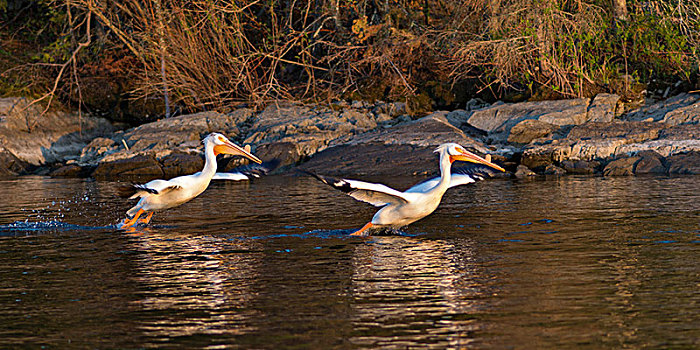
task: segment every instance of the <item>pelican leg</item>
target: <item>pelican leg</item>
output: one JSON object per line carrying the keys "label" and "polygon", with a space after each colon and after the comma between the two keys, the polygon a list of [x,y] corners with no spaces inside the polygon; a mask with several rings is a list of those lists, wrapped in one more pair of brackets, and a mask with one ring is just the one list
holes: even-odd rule
{"label": "pelican leg", "polygon": [[143,218],[138,221],[138,223],[143,223],[141,224],[147,225],[149,224],[154,213],[155,212],[149,212],[147,216],[148,217]]}
{"label": "pelican leg", "polygon": [[359,230],[352,233],[349,235],[356,236],[368,236],[369,234],[368,232],[364,232],[366,231],[373,226],[371,222],[370,222],[365,225]]}
{"label": "pelican leg", "polygon": [[121,225],[121,228],[134,226],[137,222],[141,214],[143,214],[145,211],[143,209],[139,209],[137,213],[135,214],[133,218],[129,219],[128,218],[123,221]]}

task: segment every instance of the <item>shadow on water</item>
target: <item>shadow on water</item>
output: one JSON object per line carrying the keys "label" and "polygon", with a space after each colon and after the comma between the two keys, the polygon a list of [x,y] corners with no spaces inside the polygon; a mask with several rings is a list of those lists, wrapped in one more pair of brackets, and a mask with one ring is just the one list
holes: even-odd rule
{"label": "shadow on water", "polygon": [[[544,181],[489,181],[450,190],[436,213],[390,236],[350,237],[376,210],[308,179],[272,177],[251,183],[216,183],[202,196],[178,208],[155,215],[151,226],[128,233],[114,228],[131,204],[115,197],[116,183],[30,177],[0,181],[0,232],[0,347],[181,348],[529,348],[554,349],[584,346],[594,348],[694,348],[700,346],[696,321],[700,316],[698,286],[700,242],[700,201],[696,177],[664,178],[566,178]],[[398,187],[416,180],[398,179]]]}

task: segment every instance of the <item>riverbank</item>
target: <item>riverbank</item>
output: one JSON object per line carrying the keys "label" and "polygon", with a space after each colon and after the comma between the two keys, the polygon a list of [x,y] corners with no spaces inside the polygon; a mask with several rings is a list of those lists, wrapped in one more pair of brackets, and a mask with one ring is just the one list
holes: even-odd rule
{"label": "riverbank", "polygon": [[[410,115],[404,103],[369,103],[359,102],[309,106],[284,102],[272,103],[260,111],[241,107],[229,113],[205,112],[164,119],[122,131],[104,119],[71,112],[53,112],[42,115],[43,108],[20,98],[0,98],[0,175],[36,174],[54,176],[74,176],[107,179],[171,177],[198,171],[203,163],[200,139],[211,131],[222,132],[240,144],[250,144],[255,154],[264,160],[276,158],[282,161],[278,173],[290,172],[296,168],[338,175],[418,175],[438,171],[433,149],[443,142],[457,142],[479,154],[490,154],[514,176],[581,174],[616,175],[667,174],[700,174],[700,93],[679,95],[660,101],[633,108],[622,103],[616,94],[600,94],[593,98],[533,102],[488,104],[474,99],[461,110],[437,111],[425,116]],[[239,158],[220,158],[220,169],[226,171],[241,164]]]}

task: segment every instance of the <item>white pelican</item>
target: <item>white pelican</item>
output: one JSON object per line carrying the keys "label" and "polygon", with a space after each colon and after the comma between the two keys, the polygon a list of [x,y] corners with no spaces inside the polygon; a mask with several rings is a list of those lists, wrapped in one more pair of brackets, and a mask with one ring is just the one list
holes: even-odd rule
{"label": "white pelican", "polygon": [[[202,171],[191,175],[182,176],[167,180],[157,179],[144,184],[132,185],[122,191],[124,197],[129,196],[129,199],[140,198],[137,204],[127,211],[127,218],[118,226],[122,228],[135,226],[139,223],[149,223],[154,212],[178,206],[196,197],[205,190],[216,173],[217,164],[215,157],[219,154],[241,155],[259,164],[261,160],[251,154],[249,146],[243,148],[236,145],[220,133],[210,133],[203,141],[205,148],[205,164]],[[139,222],[139,218],[143,213],[148,213],[147,217]]]}
{"label": "white pelican", "polygon": [[[373,216],[372,220],[352,235],[363,236],[367,235],[366,231],[371,228],[382,228],[386,227],[399,228],[415,222],[432,213],[438,206],[444,193],[449,188],[474,182],[493,172],[488,167],[504,172],[503,168],[487,160],[467,151],[461,146],[455,143],[447,143],[441,145],[434,151],[440,155],[440,166],[441,176],[430,179],[415,185],[404,192],[396,190],[382,184],[370,183],[356,180],[340,179],[309,173],[325,183],[346,193],[356,199],[382,208]],[[456,160],[474,163],[480,166],[466,167],[452,174],[451,165]]]}

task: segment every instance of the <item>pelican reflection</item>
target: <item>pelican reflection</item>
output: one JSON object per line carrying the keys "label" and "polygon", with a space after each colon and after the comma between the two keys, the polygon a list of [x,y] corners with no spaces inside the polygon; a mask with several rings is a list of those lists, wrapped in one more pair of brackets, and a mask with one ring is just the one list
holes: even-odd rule
{"label": "pelican reflection", "polygon": [[353,307],[353,320],[355,332],[352,343],[362,346],[387,346],[398,343],[409,347],[430,344],[451,347],[462,347],[473,343],[472,333],[484,327],[474,315],[485,306],[485,296],[488,292],[483,283],[485,277],[474,262],[476,253],[470,244],[458,245],[439,240],[430,240],[394,236],[390,237],[375,237],[373,243],[357,246],[353,260],[354,272],[352,280],[354,298]]}

